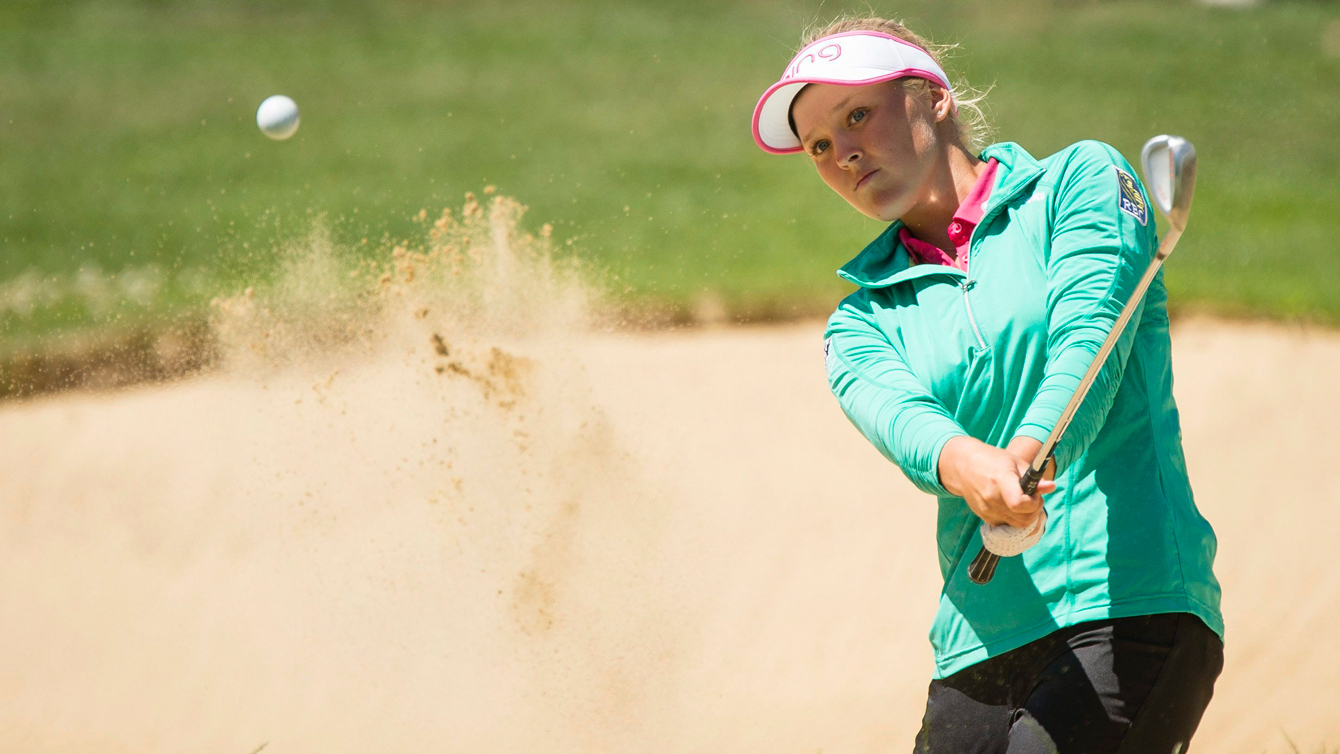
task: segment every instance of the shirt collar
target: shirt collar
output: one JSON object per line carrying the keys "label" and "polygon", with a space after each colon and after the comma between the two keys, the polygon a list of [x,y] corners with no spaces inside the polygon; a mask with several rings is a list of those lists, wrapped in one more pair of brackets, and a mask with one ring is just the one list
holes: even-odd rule
{"label": "shirt collar", "polygon": [[903,226],[899,231],[899,240],[908,250],[913,258],[922,263],[951,265],[967,271],[967,247],[973,230],[983,217],[983,206],[993,188],[998,161],[991,157],[982,172],[952,217],[952,222],[947,228],[950,241],[956,246],[956,255],[950,255],[940,248],[916,238]]}
{"label": "shirt collar", "polygon": [[998,160],[993,157],[988,159],[987,165],[953,216],[953,220],[973,226],[977,225],[981,220],[984,214],[984,206],[994,186],[997,169],[999,164]]}

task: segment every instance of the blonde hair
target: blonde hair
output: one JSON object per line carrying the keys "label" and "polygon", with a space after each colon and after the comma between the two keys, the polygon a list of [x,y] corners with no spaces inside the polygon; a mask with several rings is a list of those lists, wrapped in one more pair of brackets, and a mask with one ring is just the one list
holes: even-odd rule
{"label": "blonde hair", "polygon": [[[959,45],[942,45],[929,42],[897,21],[871,16],[848,16],[844,15],[821,27],[811,28],[803,34],[801,48],[823,37],[851,31],[876,31],[893,36],[922,48],[944,69],[944,58]],[[963,146],[976,155],[990,142],[994,130],[987,119],[982,104],[990,88],[984,91],[976,90],[962,80],[950,81],[954,91],[954,101],[958,112],[951,111],[949,117]],[[929,82],[922,78],[908,77],[901,80],[905,88],[920,96],[929,97]]]}

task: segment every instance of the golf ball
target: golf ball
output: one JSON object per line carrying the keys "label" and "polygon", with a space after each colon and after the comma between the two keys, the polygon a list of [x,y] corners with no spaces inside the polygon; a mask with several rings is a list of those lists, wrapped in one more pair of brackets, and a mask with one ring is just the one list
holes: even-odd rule
{"label": "golf ball", "polygon": [[294,100],[287,96],[281,95],[274,95],[265,99],[260,105],[256,114],[257,125],[264,134],[272,139],[279,140],[287,139],[295,133],[299,126],[300,121],[298,108]]}

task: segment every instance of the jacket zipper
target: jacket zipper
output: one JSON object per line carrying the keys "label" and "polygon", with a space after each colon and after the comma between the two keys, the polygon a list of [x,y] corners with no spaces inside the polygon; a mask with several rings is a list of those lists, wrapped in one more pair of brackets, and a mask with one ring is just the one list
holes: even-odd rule
{"label": "jacket zipper", "polygon": [[975,281],[966,279],[959,284],[963,292],[963,299],[968,319],[977,340],[979,346],[982,350],[986,350],[987,346],[982,336],[974,317],[970,304],[968,292],[975,284]]}
{"label": "jacket zipper", "polygon": [[[963,292],[963,299],[967,316],[979,346],[982,350],[986,350],[987,346],[977,324],[971,308],[968,292],[977,282],[967,277],[965,272],[965,278],[959,285]],[[1016,187],[993,207],[990,213],[985,214],[971,232],[968,247],[968,254],[972,249],[977,229],[985,225],[1004,209],[1005,205],[1023,190],[1028,184],[1026,183]]]}
{"label": "jacket zipper", "polygon": [[[965,271],[965,278],[959,285],[963,292],[963,299],[967,316],[979,346],[982,350],[986,350],[987,346],[973,315],[968,294],[969,291],[977,282],[970,278]],[[966,253],[970,254],[973,247],[977,229],[994,219],[995,215],[1000,213],[1006,202],[1010,201],[1021,189],[1016,189],[997,204],[989,214],[983,216],[970,234]]]}

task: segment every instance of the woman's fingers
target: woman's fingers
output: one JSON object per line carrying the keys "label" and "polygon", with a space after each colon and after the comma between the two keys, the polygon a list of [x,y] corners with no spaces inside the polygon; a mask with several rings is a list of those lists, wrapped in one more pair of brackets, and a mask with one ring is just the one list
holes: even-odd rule
{"label": "woman's fingers", "polygon": [[998,488],[977,498],[970,506],[982,520],[991,525],[1007,524],[1013,526],[1017,526],[1030,520],[1026,514],[1016,513],[1005,501],[1003,491]]}
{"label": "woman's fingers", "polygon": [[1032,529],[1040,515],[1036,513],[1029,516],[1012,515],[1003,522],[1018,529],[1027,530]]}
{"label": "woman's fingers", "polygon": [[1032,495],[1025,495],[1019,485],[1018,480],[1014,480],[1012,487],[1005,487],[1005,505],[1013,512],[1023,514],[1032,514],[1041,508],[1043,502],[1040,484],[1038,492]]}
{"label": "woman's fingers", "polygon": [[995,515],[992,511],[988,510],[979,514],[979,518],[985,523],[992,526],[996,526],[1005,524],[1014,525],[1009,519]]}
{"label": "woman's fingers", "polygon": [[1007,481],[1002,481],[1003,502],[1008,511],[1004,516],[1011,525],[1021,528],[1032,528],[1041,514],[1043,507],[1043,494],[1052,491],[1055,486],[1054,482],[1040,481],[1034,495],[1024,495],[1019,478],[1012,477]]}
{"label": "woman's fingers", "polygon": [[1034,526],[1041,514],[1039,513],[1028,515],[1010,514],[995,522],[987,521],[993,525],[1005,524],[1019,529],[1028,530]]}
{"label": "woman's fingers", "polygon": [[1007,524],[1014,527],[1027,529],[1032,527],[1040,516],[1043,509],[1039,506],[1029,511],[1014,510],[1005,505],[994,507],[989,507],[978,515],[983,521],[992,525]]}

